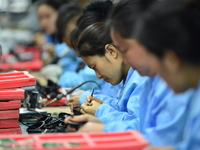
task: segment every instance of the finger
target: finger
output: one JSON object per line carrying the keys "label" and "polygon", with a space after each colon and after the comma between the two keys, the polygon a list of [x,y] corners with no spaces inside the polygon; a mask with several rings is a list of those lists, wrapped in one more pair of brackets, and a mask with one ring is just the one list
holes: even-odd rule
{"label": "finger", "polygon": [[70,102],[69,102],[68,101],[67,106],[70,106],[74,104]]}
{"label": "finger", "polygon": [[84,111],[88,109],[88,103],[83,103],[81,106],[81,107]]}
{"label": "finger", "polygon": [[92,115],[88,114],[83,114],[85,115],[74,116],[74,117],[70,119],[70,121],[79,122],[86,122],[90,121],[91,122],[102,123],[101,120],[100,120]]}
{"label": "finger", "polygon": [[102,132],[103,128],[104,128],[104,124],[95,122],[88,122],[85,124],[80,128],[79,129],[77,132]]}
{"label": "finger", "polygon": [[87,102],[91,102],[93,99],[93,97],[89,96],[87,96],[86,99]]}
{"label": "finger", "polygon": [[86,114],[86,112],[82,109],[80,109],[80,111],[82,114]]}
{"label": "finger", "polygon": [[67,124],[68,122],[69,121],[70,121],[72,117],[70,115],[68,118],[67,116],[64,120],[64,123]]}
{"label": "finger", "polygon": [[101,104],[103,103],[100,99],[96,98],[93,98],[93,100]]}
{"label": "finger", "polygon": [[80,116],[74,116],[73,118],[69,118],[71,119],[67,121],[80,122],[87,122],[89,119],[88,115],[78,115]]}
{"label": "finger", "polygon": [[92,106],[92,102],[85,101],[84,104],[87,106]]}
{"label": "finger", "polygon": [[67,126],[66,130],[67,128],[67,131],[73,132],[76,132],[76,129],[71,127],[72,126]]}
{"label": "finger", "polygon": [[66,105],[69,106],[73,105],[73,99],[70,99],[66,101]]}

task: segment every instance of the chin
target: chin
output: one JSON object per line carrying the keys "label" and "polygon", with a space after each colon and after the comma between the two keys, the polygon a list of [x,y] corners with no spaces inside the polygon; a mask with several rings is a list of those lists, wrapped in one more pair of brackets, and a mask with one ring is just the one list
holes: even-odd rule
{"label": "chin", "polygon": [[137,70],[140,75],[143,76],[150,76],[150,74],[144,71]]}
{"label": "chin", "polygon": [[186,91],[187,89],[175,87],[173,87],[172,90],[176,93],[181,93]]}
{"label": "chin", "polygon": [[181,93],[182,91],[180,89],[176,88],[172,88],[172,90],[176,93]]}
{"label": "chin", "polygon": [[116,85],[120,83],[121,82],[116,82],[108,81],[110,82],[106,81],[109,83],[113,85]]}

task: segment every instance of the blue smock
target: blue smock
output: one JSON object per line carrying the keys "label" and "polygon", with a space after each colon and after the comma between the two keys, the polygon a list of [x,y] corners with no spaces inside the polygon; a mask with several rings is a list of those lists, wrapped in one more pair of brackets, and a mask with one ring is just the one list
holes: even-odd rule
{"label": "blue smock", "polygon": [[86,66],[78,72],[67,71],[62,74],[59,79],[58,84],[59,86],[64,87],[70,88],[74,87],[83,82],[91,80],[89,81],[94,81],[98,84],[92,83],[94,82],[89,82],[80,87],[79,89],[84,90],[89,90],[93,88],[94,87],[95,89],[99,89],[99,85],[101,85],[102,80],[98,79],[96,76],[95,72],[87,66]]}
{"label": "blue smock", "polygon": [[[176,150],[200,150],[200,104],[199,106],[200,100],[200,80],[197,88],[196,88],[194,93],[190,100],[190,102],[187,108],[186,112],[187,116],[186,117],[186,121],[185,125],[184,132],[181,138],[182,138],[182,140],[181,142],[176,144],[175,147]],[[180,126],[184,126],[184,123],[180,123]]]}
{"label": "blue smock", "polygon": [[148,77],[141,77],[137,71],[130,68],[127,74],[126,79],[122,81],[121,88],[114,94],[117,96],[112,97],[110,96],[103,100],[103,104],[100,105],[97,109],[95,115],[98,118],[104,123],[105,123],[117,120],[120,121],[131,120],[135,118],[139,117],[139,106],[138,95],[143,88],[144,88],[144,84]]}
{"label": "blue smock", "polygon": [[122,122],[112,122],[107,124],[103,130],[104,131],[122,131],[126,130],[135,129],[139,130],[146,139],[153,145],[173,145],[179,141],[183,131],[183,126],[180,124],[185,121],[186,110],[189,100],[193,93],[193,90],[189,90],[181,94],[175,94],[162,79],[158,76],[154,76],[147,81],[144,88],[141,92],[139,97],[140,105],[140,115],[139,119],[134,119],[130,121]]}
{"label": "blue smock", "polygon": [[52,35],[46,33],[45,35],[44,33],[44,35],[46,39],[46,44],[54,44],[55,46],[54,51],[54,55],[58,57],[59,58],[58,65],[62,66],[63,72],[68,71],[75,71],[78,66],[79,61],[78,60],[75,54],[73,49],[69,47],[66,43],[59,43],[59,42],[56,36]]}
{"label": "blue smock", "polygon": [[[101,89],[99,90],[95,90],[93,95],[97,98],[103,101],[104,102],[110,101],[112,98],[116,98],[117,96],[118,91],[119,91],[123,84],[122,80],[119,84],[115,85],[113,85],[109,83],[104,80],[102,80],[101,87]],[[87,96],[91,94],[91,92],[89,89],[88,91],[84,91],[81,95],[79,99],[79,103],[82,104],[85,102]]]}
{"label": "blue smock", "polygon": [[51,35],[47,33],[45,33],[44,36],[46,40],[46,44],[59,44],[59,42],[56,36],[55,35]]}
{"label": "blue smock", "polygon": [[56,44],[55,47],[54,53],[59,59],[57,64],[61,66],[63,70],[63,72],[68,71],[76,71],[77,67],[78,67],[79,61],[76,56],[74,50],[71,48],[65,43],[58,43],[60,44]]}

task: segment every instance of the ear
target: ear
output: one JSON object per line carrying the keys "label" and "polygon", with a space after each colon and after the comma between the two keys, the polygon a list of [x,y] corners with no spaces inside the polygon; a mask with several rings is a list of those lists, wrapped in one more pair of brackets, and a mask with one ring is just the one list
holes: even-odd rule
{"label": "ear", "polygon": [[175,52],[171,50],[167,50],[164,54],[163,59],[162,57],[162,62],[166,69],[169,70],[169,71],[174,73],[178,71],[181,67],[181,62],[179,58]]}
{"label": "ear", "polygon": [[106,53],[116,59],[118,56],[118,52],[116,48],[111,44],[107,44],[106,43],[105,48]]}

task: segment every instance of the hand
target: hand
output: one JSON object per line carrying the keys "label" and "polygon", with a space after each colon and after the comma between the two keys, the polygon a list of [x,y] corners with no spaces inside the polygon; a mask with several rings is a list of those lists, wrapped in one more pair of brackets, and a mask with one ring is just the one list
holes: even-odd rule
{"label": "hand", "polygon": [[90,103],[87,103],[87,101],[81,105],[81,110],[79,111],[83,114],[87,114],[85,113],[94,115],[95,114],[97,109],[101,104],[100,103],[95,101],[91,101]]}
{"label": "hand", "polygon": [[157,147],[149,146],[143,149],[144,150],[175,150],[171,147]]}
{"label": "hand", "polygon": [[68,101],[67,99],[67,104],[65,105],[70,106],[72,105],[75,106],[79,105],[79,100],[80,96],[75,96],[71,97]]}
{"label": "hand", "polygon": [[[79,122],[87,122],[83,127],[78,130],[78,131],[83,132],[87,130],[89,132],[88,126],[89,128],[89,125],[91,130],[89,131],[100,130],[100,127],[101,125],[103,130],[103,126],[104,126],[101,121],[97,118],[91,115],[87,114],[86,115],[74,116],[73,118],[71,117],[66,117],[64,121],[65,124],[68,124],[68,121]],[[68,131],[77,131],[73,128],[68,127],[68,129],[67,127]],[[97,129],[93,129],[96,128],[96,126],[92,126],[91,128],[91,124],[97,124],[99,125]]]}
{"label": "hand", "polygon": [[78,131],[79,132],[102,132],[103,129],[105,125],[101,123],[92,122],[88,122],[82,126]]}
{"label": "hand", "polygon": [[43,44],[44,46],[46,42],[45,36],[42,34],[44,33],[38,32],[37,33],[33,35],[33,43],[37,46],[41,48],[42,48]]}
{"label": "hand", "polygon": [[52,56],[54,56],[54,52],[55,46],[54,44],[46,44],[48,45],[44,45],[42,49],[44,51],[50,52],[48,53]]}
{"label": "hand", "polygon": [[88,103],[92,103],[90,102],[95,101],[101,104],[103,103],[101,100],[95,97],[91,96],[87,96],[86,99],[87,104]]}

